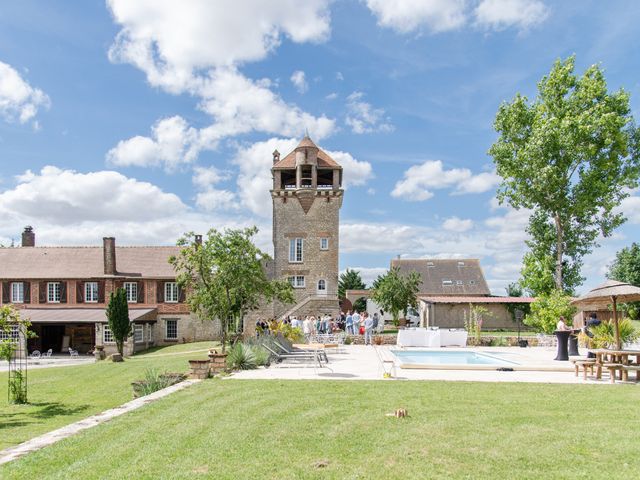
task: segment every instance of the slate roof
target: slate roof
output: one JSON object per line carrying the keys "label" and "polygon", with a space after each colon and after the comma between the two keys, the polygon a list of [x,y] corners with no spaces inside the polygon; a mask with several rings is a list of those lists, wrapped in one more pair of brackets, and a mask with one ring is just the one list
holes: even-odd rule
{"label": "slate roof", "polygon": [[497,297],[475,296],[419,296],[420,300],[430,303],[469,303],[474,304],[478,303],[491,304],[507,304],[511,303],[518,304],[529,304],[534,302],[536,298],[528,297]]}
{"label": "slate roof", "polygon": [[[94,308],[26,308],[20,310],[21,317],[28,319],[32,322],[45,323],[59,323],[63,322],[84,323],[107,322],[106,309]],[[138,319],[143,320],[148,319],[155,320],[151,314],[156,312],[155,308],[149,309],[129,309],[129,318],[131,323]]]}
{"label": "slate roof", "polygon": [[[62,279],[95,278],[105,277],[104,272],[104,266],[103,247],[34,247],[0,248],[0,279]],[[169,257],[179,253],[181,247],[173,246],[126,246],[116,248],[116,261],[117,275],[125,277],[164,278],[175,278],[175,273],[173,268],[168,262]]]}
{"label": "slate roof", "polygon": [[453,295],[476,296],[490,296],[491,294],[478,259],[393,259],[390,267],[399,267],[401,272],[406,273],[415,271],[420,274],[422,281],[420,288],[419,295],[424,296],[446,296]]}

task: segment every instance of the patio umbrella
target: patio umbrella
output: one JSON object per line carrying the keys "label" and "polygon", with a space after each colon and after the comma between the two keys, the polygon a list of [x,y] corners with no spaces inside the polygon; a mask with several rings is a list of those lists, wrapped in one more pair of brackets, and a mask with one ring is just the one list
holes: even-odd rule
{"label": "patio umbrella", "polygon": [[640,301],[640,288],[634,286],[630,284],[613,280],[608,281],[592,290],[586,294],[570,302],[584,310],[585,307],[605,308],[612,303],[617,350],[621,350],[621,343],[617,313],[617,302],[623,302]]}

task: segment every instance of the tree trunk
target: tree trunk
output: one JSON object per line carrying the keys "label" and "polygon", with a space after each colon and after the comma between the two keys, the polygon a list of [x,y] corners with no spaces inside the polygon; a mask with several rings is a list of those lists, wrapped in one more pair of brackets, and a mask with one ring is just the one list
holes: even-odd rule
{"label": "tree trunk", "polygon": [[556,257],[555,280],[556,289],[563,290],[563,239],[564,233],[562,224],[558,213],[554,213],[554,217],[556,229]]}

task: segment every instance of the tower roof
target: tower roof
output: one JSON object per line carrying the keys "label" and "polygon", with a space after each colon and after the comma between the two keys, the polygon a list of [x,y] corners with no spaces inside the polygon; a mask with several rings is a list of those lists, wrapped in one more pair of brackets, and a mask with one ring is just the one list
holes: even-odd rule
{"label": "tower roof", "polygon": [[295,151],[300,148],[314,148],[318,150],[317,157],[318,162],[317,164],[319,168],[325,168],[340,169],[342,168],[333,158],[320,148],[307,136],[305,136],[294,150],[286,155],[281,160],[274,164],[272,168],[277,169],[288,169],[295,168]]}

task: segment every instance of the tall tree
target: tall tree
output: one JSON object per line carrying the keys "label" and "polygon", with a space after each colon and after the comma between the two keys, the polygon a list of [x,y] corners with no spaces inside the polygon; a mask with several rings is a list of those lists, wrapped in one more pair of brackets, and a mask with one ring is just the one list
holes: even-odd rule
{"label": "tall tree", "polygon": [[132,334],[132,328],[130,320],[126,292],[124,288],[119,288],[110,294],[110,297],[106,312],[109,328],[114,338],[118,352],[123,356],[123,346],[125,341]]}
{"label": "tall tree", "polygon": [[176,270],[178,283],[187,290],[187,300],[192,312],[196,313],[202,320],[221,321],[222,349],[225,353],[228,333],[240,331],[246,313],[259,307],[261,302],[277,300],[283,303],[294,303],[293,287],[285,280],[268,280],[264,266],[271,258],[254,245],[253,238],[258,232],[256,227],[240,230],[229,229],[222,232],[211,228],[202,244],[195,242],[195,234],[191,232],[184,235],[177,243],[182,248],[180,254],[169,260]]}
{"label": "tall tree", "polygon": [[[362,290],[366,289],[366,285],[362,279],[359,271],[347,268],[346,271],[340,274],[338,285],[338,295],[340,299],[346,298],[346,290]],[[353,305],[354,309],[358,311],[362,311],[366,310],[366,301],[363,297],[355,301]]]}
{"label": "tall tree", "polygon": [[[609,268],[607,275],[608,278],[628,283],[640,287],[640,245],[634,242],[630,247],[626,247],[617,252],[615,260]],[[640,302],[631,302],[623,305],[631,319],[638,319],[640,312]]]}
{"label": "tall tree", "polygon": [[406,275],[401,274],[399,267],[393,267],[385,274],[380,276],[376,279],[371,297],[383,309],[391,312],[393,318],[394,324],[398,325],[399,313],[402,311],[406,319],[408,307],[417,308],[417,295],[421,281],[420,275],[417,272],[413,271]]}
{"label": "tall tree", "polygon": [[538,96],[532,101],[519,94],[509,103],[503,103],[498,110],[494,125],[499,137],[489,150],[502,181],[498,190],[498,199],[517,209],[524,208],[533,210],[528,229],[531,238],[527,243],[532,254],[539,259],[542,254],[552,254],[552,265],[542,265],[553,272],[554,288],[570,292],[583,281],[580,272],[583,257],[595,247],[598,235],[608,236],[626,220],[615,208],[628,194],[628,189],[637,186],[640,173],[640,130],[635,126],[629,105],[629,94],[623,90],[609,93],[602,70],[596,65],[589,67],[580,78],[574,74],[575,57],[556,61],[550,73],[538,83]]}

